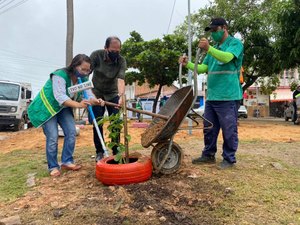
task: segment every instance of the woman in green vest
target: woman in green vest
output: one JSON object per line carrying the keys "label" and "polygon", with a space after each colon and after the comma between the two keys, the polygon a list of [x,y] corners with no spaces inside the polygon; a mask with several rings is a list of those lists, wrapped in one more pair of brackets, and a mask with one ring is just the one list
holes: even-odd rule
{"label": "woman in green vest", "polygon": [[[82,100],[82,93],[69,94],[68,89],[71,86],[76,85],[79,77],[84,81],[86,81],[88,76],[91,72],[91,61],[89,57],[83,54],[76,55],[69,66],[65,68],[59,69],[50,74],[50,78],[46,83],[28,108],[28,113],[31,123],[36,127],[42,127],[46,138],[46,154],[48,165],[48,169],[51,176],[60,176],[60,168],[74,171],[79,170],[82,166],[74,164],[73,155],[75,147],[76,133],[75,121],[74,118],[72,108],[85,108],[89,105],[104,105],[104,101],[101,99],[96,99],[91,90],[87,90],[89,100]],[[58,126],[59,124],[64,133],[64,143],[61,158],[61,167],[58,163],[57,157],[58,149]]]}

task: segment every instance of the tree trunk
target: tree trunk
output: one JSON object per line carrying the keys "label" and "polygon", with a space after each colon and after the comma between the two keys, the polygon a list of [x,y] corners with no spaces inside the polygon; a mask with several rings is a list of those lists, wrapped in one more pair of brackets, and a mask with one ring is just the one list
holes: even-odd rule
{"label": "tree trunk", "polygon": [[249,88],[259,77],[257,76],[246,76],[248,77],[247,82],[243,85],[242,89],[243,87],[243,92]]}
{"label": "tree trunk", "polygon": [[66,47],[66,66],[67,66],[71,63],[73,56],[73,45],[74,27],[74,17],[73,4],[73,0],[67,0],[67,30]]}
{"label": "tree trunk", "polygon": [[155,113],[156,113],[156,109],[158,101],[159,95],[160,97],[162,86],[164,85],[159,84],[159,89],[158,89],[156,97],[154,103],[152,112]]}

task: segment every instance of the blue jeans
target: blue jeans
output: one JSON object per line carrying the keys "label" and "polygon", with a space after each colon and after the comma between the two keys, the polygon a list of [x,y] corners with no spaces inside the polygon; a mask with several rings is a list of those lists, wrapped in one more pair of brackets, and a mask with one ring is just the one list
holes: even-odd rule
{"label": "blue jeans", "polygon": [[[119,109],[112,106],[92,106],[93,112],[97,121],[101,120],[104,115],[105,111],[105,107],[107,109],[109,116],[113,114],[117,114],[119,111]],[[94,143],[96,150],[96,154],[101,153],[105,152],[104,151],[102,147],[101,143],[96,130],[94,126],[93,127],[93,135]],[[119,96],[116,96],[116,97],[108,101],[113,103],[118,104],[119,98]],[[101,134],[103,138],[103,142],[104,140],[103,129],[103,126],[98,126]],[[118,153],[117,146],[114,146],[112,149],[114,155]],[[120,133],[115,140],[112,139],[113,142],[119,143],[120,141]],[[92,121],[90,115],[89,116],[89,122],[92,123]],[[115,132],[120,132],[119,130]]]}
{"label": "blue jeans", "polygon": [[59,169],[60,167],[57,160],[58,148],[58,123],[62,129],[64,133],[64,141],[61,158],[61,163],[67,165],[73,163],[73,154],[75,146],[76,136],[76,130],[75,123],[72,110],[71,108],[64,108],[57,114],[45,123],[43,125],[43,130],[46,137],[46,154],[48,165],[49,172],[56,168]]}
{"label": "blue jeans", "polygon": [[[206,101],[204,116],[206,119],[213,123],[213,128],[209,129],[204,129],[204,142],[205,146],[202,155],[205,156],[214,156],[217,151],[217,140],[220,129],[222,129],[223,139],[223,154],[222,152],[223,159],[231,163],[235,163],[236,161],[235,153],[236,153],[238,146],[238,131],[237,127],[238,115],[239,101]],[[208,127],[211,124],[204,120],[204,128]]]}

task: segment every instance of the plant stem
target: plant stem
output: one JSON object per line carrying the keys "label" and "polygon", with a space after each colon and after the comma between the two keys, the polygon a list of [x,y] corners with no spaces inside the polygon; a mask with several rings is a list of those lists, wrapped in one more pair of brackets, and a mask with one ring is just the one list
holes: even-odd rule
{"label": "plant stem", "polygon": [[126,96],[125,94],[122,96],[123,100],[122,98],[123,106],[123,118],[124,124],[123,122],[124,126],[124,139],[125,149],[125,153],[126,163],[129,163],[129,157],[128,142],[127,138],[128,134],[127,119],[127,113],[126,100]]}

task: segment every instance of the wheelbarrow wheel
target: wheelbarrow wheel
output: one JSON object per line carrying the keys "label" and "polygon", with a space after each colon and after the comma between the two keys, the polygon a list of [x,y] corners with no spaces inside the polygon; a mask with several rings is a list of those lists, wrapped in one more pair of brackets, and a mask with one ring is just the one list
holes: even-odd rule
{"label": "wheelbarrow wheel", "polygon": [[163,142],[156,145],[155,145],[153,149],[152,148],[151,156],[153,167],[155,172],[165,174],[170,174],[174,173],[180,168],[183,154],[182,155],[182,150],[180,146],[177,143],[173,142],[170,153],[164,164],[160,167],[161,163],[168,152],[169,144],[169,142]]}

